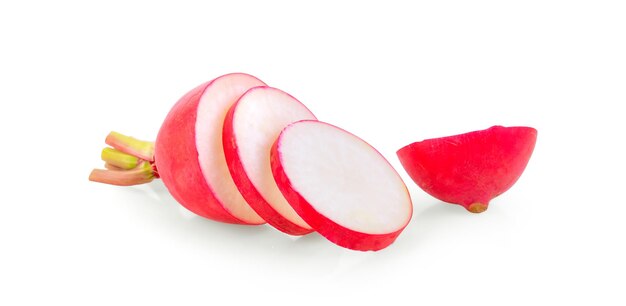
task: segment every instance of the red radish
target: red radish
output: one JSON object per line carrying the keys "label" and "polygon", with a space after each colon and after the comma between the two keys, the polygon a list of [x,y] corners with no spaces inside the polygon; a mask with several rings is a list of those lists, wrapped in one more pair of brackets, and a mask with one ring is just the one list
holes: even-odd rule
{"label": "red radish", "polygon": [[[379,152],[360,138],[335,126],[321,122],[301,103],[285,92],[269,87],[253,76],[241,73],[235,73],[222,76],[192,89],[179,100],[166,117],[154,143],[111,132],[105,141],[110,146],[100,153],[106,169],[94,169],[89,178],[93,181],[124,186],[143,184],[160,177],[174,198],[193,213],[216,221],[253,225],[267,223],[288,234],[301,235],[316,231],[336,244],[350,249],[363,251],[383,249],[393,243],[410,221],[413,207],[407,188],[399,175]],[[537,130],[527,127],[495,127],[486,130],[412,143],[397,152],[402,164],[415,182],[428,193],[444,201],[459,204],[476,213],[486,210],[490,200],[509,189],[518,179],[528,163],[536,142]]]}
{"label": "red radish", "polygon": [[105,160],[109,165],[109,170],[93,170],[90,180],[119,185],[130,185],[150,182],[156,175],[160,177],[174,198],[189,210],[201,216],[218,221],[243,224],[261,224],[265,221],[247,204],[237,189],[229,173],[222,145],[222,128],[226,113],[242,94],[253,87],[266,85],[261,81],[250,75],[239,73],[235,73],[222,76],[201,85],[184,95],[170,111],[161,127],[155,143],[144,142],[116,133],[111,133],[107,139],[107,143],[117,150],[132,155],[150,163],[153,167],[146,167],[144,162],[142,167],[126,171],[111,170],[111,166],[115,167],[118,154],[108,154],[112,160]]}
{"label": "red radish", "polygon": [[354,135],[332,125],[317,121],[306,120],[293,123],[283,130],[271,148],[271,159],[272,171],[279,188],[289,203],[306,222],[322,235],[335,244],[351,249],[364,251],[384,249],[393,242],[408,223],[412,214],[412,203],[406,187],[400,176],[382,155],[367,143]]}
{"label": "red radish", "polygon": [[301,218],[287,202],[278,188],[272,175],[270,164],[270,151],[273,144],[282,130],[288,125],[297,121],[307,119],[316,120],[315,116],[300,102],[288,94],[278,89],[267,87],[257,87],[249,90],[233,105],[228,113],[224,122],[223,143],[227,162],[234,181],[244,198],[257,213],[271,225],[287,234],[298,235],[308,234],[314,230]]}
{"label": "red radish", "polygon": [[537,131],[530,127],[510,127],[494,126],[488,129],[452,136],[425,140],[413,143],[400,149],[397,154],[403,166],[416,184],[429,194],[442,201],[460,205],[466,208],[469,212],[478,213],[486,210],[491,200],[511,188],[521,175],[525,168],[532,154],[537,136]]}

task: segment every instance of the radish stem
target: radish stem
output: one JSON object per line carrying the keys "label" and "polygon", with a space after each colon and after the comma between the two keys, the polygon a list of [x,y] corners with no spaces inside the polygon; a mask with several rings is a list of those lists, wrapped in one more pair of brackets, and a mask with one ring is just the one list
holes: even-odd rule
{"label": "radish stem", "polygon": [[128,170],[135,168],[139,163],[139,158],[132,155],[127,154],[115,149],[111,148],[103,148],[101,155],[101,159],[110,165],[121,169]]}
{"label": "radish stem", "polygon": [[104,167],[109,170],[118,171],[123,171],[126,170],[119,167],[112,165],[108,163],[105,163]]}
{"label": "radish stem", "polygon": [[120,186],[128,186],[148,183],[159,176],[154,160],[154,143],[152,142],[138,140],[132,137],[115,132],[110,132],[105,141],[105,142],[114,148],[104,148],[101,153],[101,159],[105,162],[104,169],[93,169],[88,179],[91,181]]}
{"label": "radish stem", "polygon": [[155,177],[152,167],[149,162],[144,162],[134,169],[123,171],[113,170],[93,169],[88,179],[91,181],[120,186],[129,186],[143,184],[151,182]]}
{"label": "radish stem", "polygon": [[152,142],[139,140],[135,138],[118,133],[113,131],[106,138],[105,143],[116,149],[120,151],[137,157],[144,160],[150,161],[150,162],[154,161],[154,143]]}

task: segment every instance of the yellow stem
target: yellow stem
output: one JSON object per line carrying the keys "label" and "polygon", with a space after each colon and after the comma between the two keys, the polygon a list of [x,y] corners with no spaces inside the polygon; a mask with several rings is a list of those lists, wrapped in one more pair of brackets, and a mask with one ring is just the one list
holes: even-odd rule
{"label": "yellow stem", "polygon": [[147,161],[154,161],[154,142],[144,141],[112,131],[106,138],[105,143],[116,149],[120,151],[134,156]]}
{"label": "yellow stem", "polygon": [[135,168],[139,163],[139,158],[132,155],[127,154],[112,148],[103,148],[101,155],[101,159],[108,164],[125,170],[129,170]]}

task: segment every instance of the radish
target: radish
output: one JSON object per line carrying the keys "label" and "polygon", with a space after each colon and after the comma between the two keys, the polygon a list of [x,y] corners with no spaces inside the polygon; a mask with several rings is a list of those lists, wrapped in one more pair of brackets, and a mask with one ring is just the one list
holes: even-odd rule
{"label": "radish", "polygon": [[[222,145],[222,129],[226,113],[242,94],[253,87],[266,85],[261,81],[250,75],[239,73],[235,73],[222,76],[195,88],[182,97],[170,111],[160,129],[155,143],[142,141],[113,132],[107,138],[106,143],[114,148],[102,153],[109,170],[93,170],[89,180],[116,185],[130,185],[146,183],[159,176],[174,198],[185,207],[198,215],[221,222],[256,225],[264,223],[263,219],[248,205],[238,190],[229,173]],[[138,165],[131,169],[124,169],[118,166],[133,165],[134,160],[126,158],[122,163],[123,155],[116,153],[124,153],[138,158]]]}
{"label": "radish", "polygon": [[272,172],[280,190],[293,208],[309,225],[333,243],[351,249],[364,251],[371,250],[379,250],[390,245],[407,225],[412,215],[412,203],[406,187],[399,175],[383,156],[367,143],[354,135],[330,124],[317,121],[306,120],[294,123],[285,128],[273,145],[271,151],[271,160]]}
{"label": "radish", "polygon": [[461,205],[471,212],[480,213],[486,210],[491,200],[511,188],[521,175],[530,159],[536,142],[537,132],[533,127],[510,127],[494,126],[488,129],[452,136],[425,140],[408,145],[396,152],[403,166],[415,183],[425,191],[436,198],[446,202]]}
{"label": "radish", "polygon": [[309,225],[301,218],[287,202],[281,193],[273,178],[270,163],[270,149],[283,128],[296,121],[307,119],[316,120],[315,116],[300,102],[288,94],[278,89],[267,87],[256,87],[249,90],[233,105],[228,113],[224,122],[223,139],[224,150],[229,169],[234,181],[244,198],[257,213],[271,225],[283,232],[293,235],[300,235],[307,234],[313,231]]}
{"label": "radish", "polygon": [[[203,217],[222,222],[251,225],[267,223],[287,234],[303,235],[316,231],[338,246],[361,251],[377,251],[392,244],[410,221],[414,209],[406,186],[397,172],[379,152],[360,138],[336,126],[318,121],[308,108],[287,93],[267,86],[254,76],[241,73],[231,73],[202,84],[185,94],[173,107],[162,124],[155,142],[143,141],[112,131],[105,140],[109,146],[100,153],[106,169],[94,169],[88,179],[97,182],[125,186],[147,183],[160,177],[172,196],[187,209]],[[529,127],[506,127],[496,126],[486,130],[417,142],[400,149],[397,153],[402,164],[413,180],[425,191],[443,201],[461,205],[471,212],[478,213],[486,210],[490,200],[506,191],[519,179],[527,164],[535,146],[537,131]]]}

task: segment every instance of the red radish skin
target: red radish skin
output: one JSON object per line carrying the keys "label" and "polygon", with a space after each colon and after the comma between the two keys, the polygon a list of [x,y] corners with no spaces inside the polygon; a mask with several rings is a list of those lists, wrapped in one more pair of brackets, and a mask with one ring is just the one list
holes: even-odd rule
{"label": "red radish skin", "polygon": [[209,188],[200,170],[198,159],[193,157],[198,154],[195,145],[195,128],[197,104],[204,90],[209,83],[205,83],[194,89],[181,98],[179,102],[172,108],[161,128],[156,141],[155,159],[161,178],[172,196],[182,205],[197,215],[217,221],[229,223],[244,223],[231,215],[220,205],[216,205],[217,200]]}
{"label": "red radish skin", "polygon": [[[237,98],[251,87],[265,85],[263,82],[250,75],[239,73],[235,73],[222,76],[210,82],[200,85],[183,96],[171,110],[162,125],[157,137],[155,145],[155,161],[161,178],[171,194],[178,202],[191,211],[201,216],[214,220],[228,223],[245,224],[261,224],[265,221],[248,207],[249,212],[240,213],[237,217],[228,206],[236,202],[241,205],[247,205],[243,198],[232,201],[228,199],[221,199],[219,193],[224,192],[224,188],[216,188],[207,183],[207,175],[203,173],[200,159],[205,157],[207,153],[199,154],[198,143],[205,140],[197,137],[198,126],[203,118],[198,118],[198,111],[203,98],[213,86],[220,86],[219,90],[222,91],[225,83],[233,83],[232,88],[228,88],[229,92],[219,92],[230,96],[225,98],[233,100],[227,106],[235,102]],[[238,193],[227,170],[225,170],[227,175],[221,179],[226,181],[230,180],[234,190]],[[208,152],[217,156],[224,153],[220,145],[220,152]],[[223,121],[219,121],[220,129]],[[226,108],[223,115],[227,112],[228,108]]]}
{"label": "red radish skin", "polygon": [[[275,142],[272,147],[270,156],[273,175],[281,191],[289,203],[308,224],[333,243],[346,248],[362,251],[375,251],[380,250],[392,244],[409,222],[412,214],[412,205],[408,191],[399,175],[382,155],[367,143],[356,136],[337,127],[323,122],[305,120],[290,125],[282,131],[280,136]],[[363,151],[367,152],[369,156],[376,155],[376,163],[383,163],[385,170],[384,175],[378,176],[381,172],[369,173],[369,164],[364,164],[353,167],[339,169],[340,174],[331,181],[342,183],[350,185],[354,179],[365,178],[365,181],[372,180],[373,184],[363,185],[357,194],[348,187],[327,185],[322,187],[331,199],[348,196],[351,203],[336,203],[337,210],[341,210],[343,206],[353,206],[347,208],[351,216],[366,224],[371,220],[377,219],[377,214],[383,215],[391,210],[400,211],[401,218],[395,217],[394,230],[388,230],[381,233],[373,233],[381,228],[371,231],[357,230],[345,224],[346,219],[342,218],[324,215],[321,202],[317,200],[306,191],[302,192],[302,184],[294,181],[299,176],[294,174],[297,169],[285,154],[289,146],[285,147],[286,137],[291,131],[306,125],[313,125],[317,129],[330,129],[334,130],[333,134],[341,134],[335,141],[329,137],[320,137],[309,140],[303,134],[300,138],[313,147],[321,148],[322,151],[337,149],[342,151],[335,154],[331,153],[326,155],[322,161],[312,162],[304,156],[304,163],[302,168],[310,168],[303,171],[313,171],[312,175],[320,174],[324,176],[324,167],[337,168],[332,165],[336,162],[348,164],[353,156],[357,160],[361,160]],[[375,212],[370,211],[364,212],[359,210],[359,200],[370,196],[369,192],[377,187],[379,183],[386,184],[393,180],[395,194],[378,203],[380,209]],[[346,142],[350,142],[350,145],[342,146]],[[393,200],[398,200],[402,203],[394,203]],[[314,155],[320,151],[309,154]],[[322,176],[321,181],[325,181]],[[388,187],[385,192],[389,192]]]}
{"label": "red radish skin", "polygon": [[512,187],[526,168],[535,146],[537,135],[536,129],[529,127],[510,127],[494,126],[488,129],[452,136],[430,139],[410,144],[398,150],[397,154],[401,163],[414,182],[425,191],[434,197],[442,201],[463,206],[472,213],[480,213],[486,210],[491,200],[500,195]]}
{"label": "red radish skin", "polygon": [[288,125],[296,121],[307,119],[316,120],[316,118],[305,106],[292,96],[278,89],[265,86],[250,89],[233,105],[227,114],[224,122],[223,139],[224,151],[231,175],[240,192],[253,209],[268,223],[280,231],[292,235],[304,235],[314,231],[293,209],[285,199],[278,188],[271,173],[270,158],[271,146],[282,130]]}

